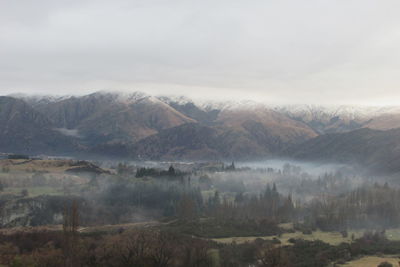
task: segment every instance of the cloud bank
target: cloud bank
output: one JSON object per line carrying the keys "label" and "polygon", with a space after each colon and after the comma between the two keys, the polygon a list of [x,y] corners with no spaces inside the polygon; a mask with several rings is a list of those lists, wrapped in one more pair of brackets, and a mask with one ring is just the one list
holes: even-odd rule
{"label": "cloud bank", "polygon": [[400,99],[400,15],[400,2],[396,0],[379,1],[365,0],[253,1],[212,1],[146,0],[124,1],[83,0],[57,1],[46,0],[36,1],[0,1],[0,94],[6,94],[18,92],[33,93],[81,94],[104,89],[137,90],[163,94],[183,94],[193,97],[252,99],[283,103],[392,104],[398,103]]}

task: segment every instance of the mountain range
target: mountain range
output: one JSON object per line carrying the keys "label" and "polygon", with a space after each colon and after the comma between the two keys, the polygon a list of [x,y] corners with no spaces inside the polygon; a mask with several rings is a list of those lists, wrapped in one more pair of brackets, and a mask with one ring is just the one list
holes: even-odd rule
{"label": "mountain range", "polygon": [[184,97],[154,96],[139,92],[131,93],[97,92],[83,96],[65,96],[61,97],[16,95],[0,96],[0,152],[13,153],[39,154],[94,155],[158,160],[169,159],[214,159],[247,160],[278,156],[287,156],[303,159],[330,160],[344,162],[349,161],[382,166],[391,170],[396,168],[397,142],[400,132],[400,107],[360,107],[344,106],[328,107],[308,105],[274,106],[249,101],[235,102],[196,102]]}

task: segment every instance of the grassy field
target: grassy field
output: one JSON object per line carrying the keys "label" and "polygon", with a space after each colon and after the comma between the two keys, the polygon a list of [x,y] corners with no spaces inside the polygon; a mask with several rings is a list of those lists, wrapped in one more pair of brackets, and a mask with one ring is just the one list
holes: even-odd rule
{"label": "grassy field", "polygon": [[[316,231],[309,235],[306,235],[301,232],[297,232],[293,233],[285,233],[280,236],[272,236],[250,237],[240,237],[220,238],[212,239],[215,241],[223,243],[233,243],[231,242],[241,243],[250,242],[258,238],[261,238],[267,240],[271,240],[275,238],[281,241],[282,245],[290,245],[289,239],[293,238],[296,239],[303,239],[312,241],[315,240],[321,240],[332,245],[337,245],[343,242],[351,242],[351,237],[344,238],[340,233],[336,232],[328,232]],[[362,233],[358,234],[360,235],[355,236],[357,239]]]}
{"label": "grassy field", "polygon": [[386,235],[389,240],[400,240],[400,228],[395,228],[397,229],[390,229],[386,230]]}
{"label": "grassy field", "polygon": [[35,171],[56,172],[63,172],[67,169],[71,167],[72,160],[35,160],[15,159],[9,160],[11,159],[4,159],[0,161],[0,168],[4,167],[8,168],[10,172],[26,172]]}
{"label": "grassy field", "polygon": [[[285,233],[280,236],[264,236],[242,237],[216,238],[212,240],[217,242],[224,243],[230,243],[234,242],[238,243],[242,243],[254,241],[255,239],[260,238],[267,240],[277,239],[280,240],[282,245],[290,245],[289,239],[293,238],[294,239],[301,239],[313,241],[314,240],[321,240],[332,245],[337,245],[343,242],[351,242],[351,234],[354,234],[355,239],[363,235],[363,231],[353,232],[349,233],[348,237],[344,238],[339,232],[323,232],[318,230],[313,232],[309,235],[304,234],[299,231],[292,233]],[[280,224],[279,227],[285,230],[293,230],[293,223],[286,223],[284,224]],[[400,239],[400,228],[396,234]]]}
{"label": "grassy field", "polygon": [[[352,234],[356,238],[362,237],[366,230],[350,230],[347,237],[343,237],[341,233],[337,232],[324,232],[319,230],[315,231],[310,235],[303,234],[302,232],[297,231],[293,233],[285,233],[280,236],[264,236],[242,237],[215,238],[213,240],[217,242],[224,243],[228,243],[228,244],[233,242],[240,243],[250,242],[258,238],[261,238],[267,240],[277,239],[281,241],[282,245],[289,245],[291,244],[287,241],[292,238],[297,239],[301,239],[313,241],[314,240],[320,240],[326,243],[333,245],[337,245],[343,242],[349,243],[352,242]],[[387,229],[385,233],[387,238],[394,241],[400,241],[400,228],[396,228],[394,229]],[[293,229],[293,223],[284,223],[279,225],[280,228],[288,231]]]}
{"label": "grassy field", "polygon": [[395,256],[384,256],[380,257],[376,256],[368,256],[355,260],[339,266],[358,267],[377,267],[380,263],[385,262],[385,261],[390,263],[395,267],[396,267],[400,266],[399,261],[400,263],[400,258]]}
{"label": "grassy field", "polygon": [[[315,231],[310,235],[303,234],[302,232],[297,231],[294,233],[285,233],[280,236],[270,236],[238,237],[220,238],[216,238],[212,240],[222,243],[233,243],[231,242],[241,243],[250,242],[258,238],[261,238],[267,240],[271,240],[275,238],[280,240],[283,245],[289,245],[288,240],[292,238],[297,239],[301,239],[313,241],[314,240],[320,240],[326,243],[333,245],[337,245],[343,242],[347,242],[348,243],[352,241],[351,237],[353,233],[355,238],[358,238],[362,236],[365,230],[353,231],[349,231],[348,237],[344,237],[338,232],[324,232],[317,230],[319,231]],[[386,235],[389,240],[400,240],[400,228],[392,229],[386,230]]]}

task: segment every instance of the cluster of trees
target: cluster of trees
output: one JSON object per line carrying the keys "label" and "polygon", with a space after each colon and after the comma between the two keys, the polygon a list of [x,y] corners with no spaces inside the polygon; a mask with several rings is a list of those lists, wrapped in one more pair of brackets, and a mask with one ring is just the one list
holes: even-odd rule
{"label": "cluster of trees", "polygon": [[133,174],[135,173],[135,169],[134,167],[129,165],[125,163],[119,163],[116,168],[118,174],[121,175],[126,175]]}
{"label": "cluster of trees", "polygon": [[207,215],[221,219],[232,220],[270,220],[278,223],[290,221],[295,212],[294,204],[290,194],[286,198],[279,193],[275,184],[272,185],[272,187],[268,184],[263,192],[258,195],[247,195],[242,192],[237,193],[233,201],[230,201],[226,198],[221,199],[217,190],[213,198],[211,198],[205,203]]}
{"label": "cluster of trees", "polygon": [[367,186],[361,187],[346,194],[331,197],[327,196],[315,199],[306,207],[308,215],[306,217],[309,223],[323,230],[338,230],[350,228],[384,228],[397,227],[400,223],[400,189],[390,188],[387,184],[381,185],[376,184],[373,186]]}
{"label": "cluster of trees", "polygon": [[282,196],[278,191],[275,185],[271,186],[267,185],[263,193],[259,195],[249,195],[241,193],[237,193],[235,198],[231,199],[225,196],[221,196],[217,190],[212,197],[203,200],[200,194],[184,194],[180,201],[177,202],[178,206],[175,215],[180,221],[169,225],[168,229],[176,229],[188,234],[193,234],[197,236],[210,237],[249,236],[262,235],[274,235],[279,234],[283,231],[278,227],[278,223],[291,221],[291,218],[294,212],[294,205],[291,196]]}
{"label": "cluster of trees", "polygon": [[208,241],[153,229],[137,229],[124,231],[118,234],[112,234],[89,236],[83,236],[76,232],[73,239],[64,233],[54,232],[28,233],[20,233],[12,235],[0,235],[0,264],[11,266],[37,267],[42,266],[53,267],[57,266],[76,267],[82,266],[89,267],[94,266],[98,267],[105,266],[109,267],[148,266],[162,267],[173,266],[212,266],[213,258],[209,252],[216,244]]}
{"label": "cluster of trees", "polygon": [[0,265],[13,266],[37,267],[42,266],[53,267],[57,266],[76,267],[106,266],[115,267],[143,266],[150,267],[181,267],[185,266],[206,267],[212,266],[231,267],[253,266],[262,267],[279,266],[283,267],[326,266],[330,264],[342,264],[364,255],[389,254],[397,254],[400,248],[400,242],[387,240],[382,232],[366,232],[364,236],[351,243],[345,243],[335,246],[319,241],[307,241],[300,239],[293,239],[290,246],[280,246],[274,241],[257,239],[252,242],[223,244],[182,234],[178,232],[171,232],[153,228],[139,228],[126,230],[115,233],[101,233],[81,234],[71,226],[68,231],[58,232],[53,231],[37,232],[18,232],[10,234],[0,234]]}
{"label": "cluster of trees", "polygon": [[7,159],[26,159],[26,160],[30,159],[30,156],[22,154],[11,154],[7,156]]}
{"label": "cluster of trees", "polygon": [[349,177],[343,175],[339,172],[333,173],[329,173],[327,172],[318,176],[317,180],[312,177],[307,177],[307,175],[303,175],[297,179],[299,180],[292,182],[293,191],[298,195],[309,195],[314,194],[315,196],[316,191],[319,195],[324,194],[337,195],[348,191],[354,188],[355,183],[357,178],[353,177],[351,180]]}
{"label": "cluster of trees", "polygon": [[162,170],[154,168],[150,168],[142,167],[137,169],[135,176],[136,178],[147,177],[166,177],[175,178],[180,177],[182,178],[186,174],[178,170],[174,170],[176,169],[171,165],[168,169],[169,170]]}

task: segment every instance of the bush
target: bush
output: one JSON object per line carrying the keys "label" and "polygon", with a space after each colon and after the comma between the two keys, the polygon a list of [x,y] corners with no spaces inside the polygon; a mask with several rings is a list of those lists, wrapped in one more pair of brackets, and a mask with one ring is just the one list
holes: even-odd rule
{"label": "bush", "polygon": [[17,154],[11,154],[13,155],[8,155],[8,157],[6,158],[11,159],[29,159],[31,158],[27,155]]}
{"label": "bush", "polygon": [[21,195],[21,196],[25,197],[29,195],[29,193],[27,189],[23,189],[23,191],[22,189],[20,193]]}
{"label": "bush", "polygon": [[386,261],[381,263],[377,266],[380,267],[392,267],[394,266],[390,263]]}
{"label": "bush", "polygon": [[311,235],[312,234],[312,230],[310,229],[305,229],[301,232],[305,235]]}
{"label": "bush", "polygon": [[348,233],[347,230],[343,230],[342,232],[341,230],[341,234],[343,238],[347,238],[348,237]]}

